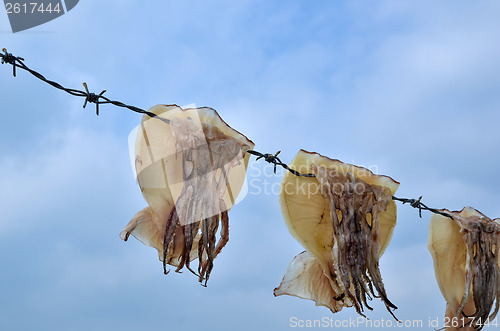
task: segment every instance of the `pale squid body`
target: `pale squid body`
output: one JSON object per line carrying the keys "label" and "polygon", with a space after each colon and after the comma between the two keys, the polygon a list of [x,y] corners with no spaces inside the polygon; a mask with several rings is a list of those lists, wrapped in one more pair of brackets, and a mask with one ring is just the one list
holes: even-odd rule
{"label": "pale squid body", "polygon": [[[142,193],[149,206],[138,212],[120,234],[121,238],[126,241],[131,234],[146,245],[156,248],[160,259],[163,263],[165,274],[167,264],[177,267],[176,271],[180,271],[184,266],[198,276],[200,282],[208,280],[213,266],[213,261],[227,242],[229,227],[228,212],[234,204],[244,182],[249,155],[246,151],[254,147],[254,143],[225,123],[213,108],[194,108],[184,109],[175,105],[157,105],[148,110],[158,117],[144,116],[138,131],[135,148],[135,164],[138,182]],[[190,262],[198,257],[198,272],[191,270]],[[220,229],[220,239],[216,239]]]}
{"label": "pale squid body", "polygon": [[280,200],[283,217],[290,233],[306,250],[295,257],[289,265],[279,287],[274,290],[275,296],[290,295],[315,301],[316,305],[326,306],[334,313],[339,311],[344,307],[354,306],[357,312],[363,316],[363,307],[372,309],[366,301],[379,296],[391,313],[397,307],[388,300],[379,269],[379,260],[390,241],[396,222],[396,203],[391,199],[400,184],[390,177],[373,174],[370,170],[341,162],[318,154],[300,150],[289,166],[303,174],[314,174],[316,177],[299,177],[287,172],[284,176],[281,187]]}
{"label": "pale squid body", "polygon": [[[446,301],[445,323],[449,330],[480,330],[489,317],[492,322],[498,312],[500,295],[500,276],[499,272],[500,264],[499,250],[500,238],[500,219],[491,220],[477,210],[470,207],[465,207],[460,212],[456,211],[440,210],[449,215],[454,219],[436,214],[431,219],[429,229],[428,248],[433,258],[436,278],[442,294]],[[494,311],[489,315],[493,307],[494,301],[496,301]]]}

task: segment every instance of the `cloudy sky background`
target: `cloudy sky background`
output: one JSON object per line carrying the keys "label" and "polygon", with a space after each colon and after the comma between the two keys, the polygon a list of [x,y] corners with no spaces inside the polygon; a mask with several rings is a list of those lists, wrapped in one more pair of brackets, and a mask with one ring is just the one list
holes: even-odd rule
{"label": "cloudy sky background", "polygon": [[[456,210],[470,204],[491,217],[500,217],[500,129],[500,43],[499,1],[153,1],[81,1],[71,12],[51,22],[28,31],[12,34],[5,12],[0,14],[0,46],[25,59],[28,65],[64,85],[81,89],[84,80],[95,93],[107,88],[107,97],[145,108],[161,103],[194,104],[216,108],[225,121],[254,141],[259,152],[282,151],[281,158],[288,163],[300,148],[368,167],[401,182],[398,197],[423,197],[428,205]],[[290,260],[302,250],[285,228],[275,192],[282,176],[271,175],[271,167],[260,162],[249,165],[249,195],[231,211],[230,241],[218,258],[207,289],[200,286],[193,275],[171,273],[165,277],[155,251],[134,239],[124,244],[117,235],[135,213],[146,205],[132,174],[127,146],[128,133],[142,120],[140,115],[111,106],[101,106],[101,115],[96,117],[92,106],[82,109],[83,100],[58,91],[22,71],[13,79],[9,65],[0,66],[0,188],[0,329],[5,330],[126,330],[149,329],[180,330],[288,330],[290,318],[311,319],[330,317],[341,320],[358,317],[352,308],[334,315],[327,309],[294,297],[272,297]],[[400,308],[395,313],[401,320],[427,320],[443,317],[445,305],[434,277],[432,260],[426,248],[429,213],[419,220],[417,210],[398,204],[398,223],[391,243],[380,263],[389,298]],[[382,304],[374,301],[375,311],[367,313],[372,320],[391,319]]]}

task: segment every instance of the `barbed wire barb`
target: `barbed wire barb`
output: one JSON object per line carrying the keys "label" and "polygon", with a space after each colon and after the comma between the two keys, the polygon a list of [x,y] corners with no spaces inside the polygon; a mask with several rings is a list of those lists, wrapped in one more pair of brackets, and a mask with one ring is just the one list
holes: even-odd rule
{"label": "barbed wire barb", "polygon": [[1,62],[2,64],[7,63],[13,65],[13,76],[16,77],[16,61],[24,61],[24,58],[18,57],[13,56],[12,54],[7,52],[6,48],[3,48],[2,51],[5,54],[2,54],[2,58]]}
{"label": "barbed wire barb", "polygon": [[92,103],[96,103],[96,114],[98,117],[99,113],[99,100],[106,91],[107,90],[103,90],[100,94],[97,95],[89,92],[87,84],[84,81],[83,85],[87,94],[83,107],[84,108],[86,108],[87,102]]}
{"label": "barbed wire barb", "polygon": [[[31,69],[23,62],[24,58],[15,56],[7,51],[4,47],[0,56],[2,65],[6,63],[13,66],[13,76],[16,77],[16,68],[20,68],[28,72],[37,78],[54,87],[71,95],[85,98],[83,108],[86,108],[87,103],[96,103],[96,115],[99,116],[99,104],[112,104],[118,107],[126,108],[137,113],[144,114],[162,121],[169,124],[170,120],[159,116],[146,110],[117,101],[111,100],[104,96],[105,90],[98,94],[90,92],[86,83],[83,83],[85,91],[75,89],[67,88],[54,81],[49,80],[36,71]],[[285,163],[282,162],[278,156],[281,152],[279,151],[274,154],[263,153],[253,150],[247,150],[249,154],[257,156],[256,160],[263,159],[267,162],[274,165],[274,174],[278,165],[295,175],[301,177],[315,177],[313,173],[303,174],[291,168]],[[400,198],[392,196],[393,200],[399,201],[404,204],[409,203],[411,207],[419,209],[419,216],[422,217],[421,212],[425,210],[453,219],[451,215],[440,210],[428,207],[421,202],[422,196],[417,199]]]}
{"label": "barbed wire barb", "polygon": [[279,151],[274,154],[265,153],[265,154],[259,152],[254,150],[248,150],[247,153],[257,156],[257,160],[263,158],[265,161],[274,165],[274,172],[276,175],[276,166],[280,166],[297,176],[304,177],[315,177],[315,175],[313,174],[302,174],[299,172],[293,169],[289,168],[287,164],[283,163],[277,155],[281,152]]}
{"label": "barbed wire barb", "polygon": [[441,210],[434,208],[429,207],[423,203],[421,201],[422,197],[421,195],[418,199],[400,198],[393,196],[392,199],[398,201],[402,202],[402,204],[404,204],[409,203],[411,207],[415,208],[419,210],[419,217],[422,218],[422,210],[426,210],[439,215],[447,217],[451,219],[454,219],[452,215]]}

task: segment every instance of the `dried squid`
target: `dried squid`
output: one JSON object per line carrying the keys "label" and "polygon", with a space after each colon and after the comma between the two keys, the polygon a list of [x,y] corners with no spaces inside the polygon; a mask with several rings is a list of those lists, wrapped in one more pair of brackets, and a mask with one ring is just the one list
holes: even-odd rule
{"label": "dried squid", "polygon": [[[120,234],[121,238],[126,241],[131,234],[144,244],[158,249],[159,259],[163,262],[164,274],[168,273],[167,265],[175,266],[178,273],[185,267],[198,276],[199,281],[206,284],[213,267],[213,261],[229,240],[229,225],[228,212],[235,202],[244,182],[249,156],[246,151],[253,148],[254,144],[243,135],[230,127],[223,121],[213,108],[195,108],[183,109],[175,105],[158,105],[148,110],[156,114],[158,118],[144,116],[137,135],[135,164],[138,183],[148,206],[136,214]],[[193,270],[190,263],[195,259],[199,259],[197,270]]]}
{"label": "dried squid", "polygon": [[283,216],[290,233],[306,250],[295,257],[289,265],[279,287],[274,290],[275,296],[284,295],[291,295],[315,301],[316,305],[326,306],[334,313],[339,311],[344,307],[354,306],[357,312],[364,317],[364,307],[371,310],[368,301],[375,297],[380,298],[393,316],[393,310],[397,308],[388,298],[379,269],[379,259],[388,245],[396,223],[396,206],[392,196],[400,184],[387,176],[376,175],[367,169],[338,161],[318,154],[300,150],[289,166],[301,173],[313,173],[315,177],[298,177],[290,173],[285,174],[281,187],[280,200]]}
{"label": "dried squid", "polygon": [[[440,210],[453,218],[435,214],[431,219],[429,230],[428,247],[433,258],[436,277],[442,294],[446,301],[445,324],[449,330],[480,330],[486,324],[494,320],[499,309],[500,289],[500,259],[499,255],[500,235],[500,219],[492,220],[473,208],[465,207],[460,212],[456,211]],[[489,315],[495,303],[494,311]]]}

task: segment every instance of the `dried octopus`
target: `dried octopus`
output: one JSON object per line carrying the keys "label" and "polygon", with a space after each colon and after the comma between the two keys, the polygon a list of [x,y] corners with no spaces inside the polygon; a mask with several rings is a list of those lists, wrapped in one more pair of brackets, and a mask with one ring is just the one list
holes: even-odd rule
{"label": "dried octopus", "polygon": [[[374,309],[367,304],[367,298],[372,301],[372,297],[381,298],[390,314],[396,319],[391,309],[398,309],[387,297],[379,268],[379,213],[387,210],[388,203],[393,199],[389,190],[380,186],[370,185],[359,179],[355,178],[353,174],[348,172],[344,175],[313,164],[312,170],[321,185],[321,191],[324,197],[329,202],[330,212],[330,217],[334,231],[335,241],[332,251],[335,261],[334,266],[337,281],[343,292],[341,296],[346,295],[353,304],[358,314],[366,317],[363,313],[363,306],[372,311]],[[375,294],[374,286],[378,294]]]}
{"label": "dried octopus", "polygon": [[[163,264],[164,273],[168,274],[167,265],[174,265],[177,273],[185,267],[198,277],[199,282],[206,284],[213,268],[214,260],[229,240],[229,224],[228,211],[234,202],[243,182],[248,159],[245,155],[246,151],[253,147],[253,143],[225,123],[214,110],[209,108],[189,109],[185,110],[175,106],[156,106],[152,111],[169,119],[169,124],[153,119],[143,120],[142,135],[138,135],[136,147],[136,164],[139,184],[149,206],[137,214],[122,232],[121,236],[126,241],[131,234],[144,243],[155,247]],[[199,259],[197,271],[191,269],[191,260]],[[157,184],[164,181],[163,185]]]}
{"label": "dried octopus", "polygon": [[[459,327],[450,329],[481,330],[486,322],[494,320],[499,310],[500,300],[500,261],[499,257],[500,235],[500,219],[492,220],[473,208],[467,207],[459,212],[441,211],[451,216],[451,219],[440,215],[433,216],[431,220],[428,246],[433,257],[436,275],[441,291],[447,302],[446,316],[460,323]],[[490,313],[495,302],[494,312]]]}
{"label": "dried octopus", "polygon": [[316,178],[295,177],[285,174],[280,195],[283,216],[290,232],[306,250],[295,257],[289,265],[279,287],[274,290],[275,295],[291,295],[306,299],[314,300],[316,304],[325,306],[335,313],[346,307],[354,306],[357,312],[364,317],[364,308],[372,310],[367,302],[375,298],[380,298],[394,319],[393,310],[397,308],[388,298],[379,269],[379,259],[390,241],[396,222],[396,206],[392,196],[400,184],[387,176],[376,175],[367,169],[352,165],[317,154],[301,150],[289,166],[302,173],[314,173]]}

